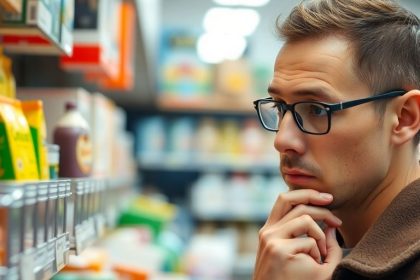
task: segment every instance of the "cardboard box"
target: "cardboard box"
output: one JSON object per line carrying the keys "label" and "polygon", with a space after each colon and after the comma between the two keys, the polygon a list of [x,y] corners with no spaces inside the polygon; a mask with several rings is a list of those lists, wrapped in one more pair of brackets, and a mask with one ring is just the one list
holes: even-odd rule
{"label": "cardboard box", "polygon": [[118,73],[118,67],[119,51],[118,47],[119,19],[119,10],[120,0],[98,1],[89,1],[85,0],[75,2],[74,37],[73,53],[70,57],[62,56],[60,62],[62,68],[71,71],[101,73],[105,74],[109,77],[116,77]]}
{"label": "cardboard box", "polygon": [[15,53],[46,54],[64,54],[68,55],[72,53],[72,33],[74,6],[74,0],[23,0],[23,6],[22,13],[18,14],[4,12],[0,28],[0,34],[2,34],[2,44],[7,51]]}

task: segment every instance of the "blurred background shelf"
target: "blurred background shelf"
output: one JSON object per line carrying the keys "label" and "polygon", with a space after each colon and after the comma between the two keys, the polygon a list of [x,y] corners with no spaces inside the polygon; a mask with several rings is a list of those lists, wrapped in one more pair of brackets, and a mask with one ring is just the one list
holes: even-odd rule
{"label": "blurred background shelf", "polygon": [[[238,99],[234,97],[228,98],[227,97],[223,98],[213,96],[211,97],[191,98],[187,98],[183,99],[178,97],[159,97],[157,101],[158,107],[160,110],[170,112],[194,112],[212,114],[237,114],[250,115],[255,114],[255,110],[251,99],[247,102],[242,99]],[[238,105],[238,100],[240,102]]]}
{"label": "blurred background shelf", "polygon": [[133,182],[127,178],[122,180],[88,179],[78,179],[74,180],[66,179],[35,182],[0,182],[0,273],[1,279],[30,279],[41,280],[50,278],[68,264],[70,254],[80,254],[95,241],[103,237],[105,231],[115,227],[117,215],[126,204],[131,195]]}
{"label": "blurred background shelf", "polygon": [[150,163],[143,163],[139,161],[139,167],[138,167],[141,172],[154,171],[156,170],[174,172],[219,172],[221,173],[228,172],[261,173],[278,174],[279,170],[277,166],[272,163],[262,163],[258,162],[251,164],[252,161],[244,160],[233,163],[220,161],[198,162],[193,160],[189,162],[170,162],[166,161]]}

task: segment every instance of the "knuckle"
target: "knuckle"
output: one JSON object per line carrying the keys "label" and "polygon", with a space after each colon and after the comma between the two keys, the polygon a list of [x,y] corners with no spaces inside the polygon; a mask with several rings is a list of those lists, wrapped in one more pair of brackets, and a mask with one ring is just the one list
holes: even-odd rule
{"label": "knuckle", "polygon": [[312,217],[308,214],[303,214],[301,217],[302,221],[307,224],[312,223],[313,221]]}
{"label": "knuckle", "polygon": [[269,237],[269,234],[267,228],[264,227],[260,229],[258,233],[260,243],[265,244],[267,241]]}
{"label": "knuckle", "polygon": [[306,205],[300,204],[294,207],[294,212],[295,210],[297,214],[303,214],[307,212],[307,208],[308,208]]}
{"label": "knuckle", "polygon": [[288,254],[282,250],[283,246],[281,246],[281,242],[275,241],[276,240],[271,240],[266,243],[266,251],[269,257],[275,258],[277,259],[279,258],[283,258]]}
{"label": "knuckle", "polygon": [[317,241],[313,238],[308,238],[309,242],[312,247],[316,247],[317,245]]}
{"label": "knuckle", "polygon": [[287,200],[287,195],[286,193],[282,193],[278,195],[277,198],[278,203],[285,203]]}

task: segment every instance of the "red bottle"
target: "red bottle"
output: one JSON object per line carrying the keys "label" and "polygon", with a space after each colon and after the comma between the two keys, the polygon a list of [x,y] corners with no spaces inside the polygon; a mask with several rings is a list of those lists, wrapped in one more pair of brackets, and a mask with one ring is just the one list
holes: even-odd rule
{"label": "red bottle", "polygon": [[87,122],[82,116],[73,102],[67,102],[65,107],[66,111],[62,118],[57,123],[54,130],[54,143],[60,146],[59,173],[59,177],[67,177],[74,178],[90,176],[92,168],[92,146],[89,126]]}

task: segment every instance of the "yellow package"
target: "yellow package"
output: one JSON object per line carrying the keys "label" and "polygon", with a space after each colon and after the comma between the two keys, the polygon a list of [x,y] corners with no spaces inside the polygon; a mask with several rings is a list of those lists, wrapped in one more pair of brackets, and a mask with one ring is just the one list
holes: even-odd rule
{"label": "yellow package", "polygon": [[33,100],[29,101],[21,101],[22,109],[28,123],[30,130],[33,142],[37,163],[37,168],[39,175],[39,179],[49,179],[49,170],[47,150],[45,145],[47,132],[46,131],[46,126],[43,108],[43,104],[41,100]]}
{"label": "yellow package", "polygon": [[5,85],[6,92],[5,96],[12,98],[16,98],[16,85],[12,70],[12,61],[9,57],[3,56],[2,63],[4,73],[6,78]]}
{"label": "yellow package", "polygon": [[9,96],[9,85],[8,76],[4,68],[4,64],[3,62],[5,59],[4,55],[3,57],[1,46],[0,48],[0,96]]}
{"label": "yellow package", "polygon": [[5,180],[34,180],[38,179],[38,175],[36,159],[32,139],[27,121],[22,111],[20,101],[0,96],[0,179]]}

